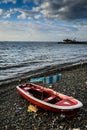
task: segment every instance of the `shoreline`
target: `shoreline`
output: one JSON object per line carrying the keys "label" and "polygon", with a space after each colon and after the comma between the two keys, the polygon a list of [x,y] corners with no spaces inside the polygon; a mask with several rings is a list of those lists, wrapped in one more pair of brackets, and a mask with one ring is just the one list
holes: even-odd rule
{"label": "shoreline", "polygon": [[[63,68],[58,68],[58,66],[54,65],[57,67],[51,67],[48,71],[48,68],[45,68],[45,69],[38,72],[38,70],[31,75],[35,76],[33,75],[40,77],[38,76],[49,75],[55,74],[60,72],[62,75],[62,77],[60,81],[56,83],[53,84],[53,89],[62,93],[73,97],[79,100],[83,103],[83,106],[79,111],[76,116],[75,116],[71,118],[65,118],[59,113],[55,113],[46,111],[39,108],[39,111],[35,113],[31,112],[27,112],[28,107],[30,103],[26,100],[20,96],[16,89],[16,86],[19,84],[23,83],[27,83],[29,78],[28,75],[29,77],[28,73],[25,78],[21,79],[21,81],[17,80],[3,84],[0,87],[0,129],[3,130],[43,130],[76,130],[86,130],[87,128],[87,63],[83,63],[82,65],[82,67],[80,63],[72,66],[70,65],[69,64],[67,68],[63,66],[61,67]],[[45,84],[42,85],[45,86]],[[42,72],[44,73],[39,73]]]}
{"label": "shoreline", "polygon": [[27,78],[27,80],[31,78],[29,77],[40,77],[41,75],[41,77],[45,75],[49,75],[50,73],[50,75],[56,73],[56,70],[58,74],[59,73],[62,71],[71,69],[83,66],[87,65],[87,60],[85,61],[83,61],[81,65],[80,61],[74,62],[66,63],[55,65],[54,65],[43,67],[39,69],[32,70],[23,74],[20,76],[12,78],[6,79],[0,81],[0,86],[7,84],[9,84],[13,82],[17,82],[21,80],[26,80]]}

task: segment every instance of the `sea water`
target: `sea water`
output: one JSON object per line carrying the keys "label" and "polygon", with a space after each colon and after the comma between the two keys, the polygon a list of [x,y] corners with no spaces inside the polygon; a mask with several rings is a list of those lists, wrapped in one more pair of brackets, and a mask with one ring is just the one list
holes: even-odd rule
{"label": "sea water", "polygon": [[0,42],[0,81],[4,81],[4,80],[17,77],[20,75],[22,75],[32,70],[34,70],[46,67],[47,66],[57,65],[65,63],[76,62],[82,60],[87,60],[87,44],[59,44],[56,42]]}

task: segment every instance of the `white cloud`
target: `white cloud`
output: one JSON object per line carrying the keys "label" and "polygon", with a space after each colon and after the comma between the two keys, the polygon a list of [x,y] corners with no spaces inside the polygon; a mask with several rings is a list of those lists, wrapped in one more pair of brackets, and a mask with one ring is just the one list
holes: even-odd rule
{"label": "white cloud", "polygon": [[17,13],[15,12],[21,13],[17,15],[17,18],[20,19],[29,19],[32,18],[30,19],[34,18],[36,19],[40,18],[40,13],[39,15],[37,11],[33,9],[34,10],[24,10],[20,8],[14,8],[14,11],[12,12]]}
{"label": "white cloud", "polygon": [[41,4],[41,8],[45,9],[50,6],[50,3],[49,2],[45,2]]}
{"label": "white cloud", "polygon": [[32,11],[37,12],[39,12],[41,8],[39,7],[34,7],[33,6]]}
{"label": "white cloud", "polygon": [[15,15],[16,13],[17,17],[16,15],[17,19],[31,19],[29,18],[39,19],[41,15],[41,14],[38,13],[37,9],[27,10],[19,8],[9,8],[11,9],[4,11],[6,10],[0,9],[0,15],[2,15],[2,18],[6,18],[4,19],[9,18],[11,17],[12,18],[13,13]]}
{"label": "white cloud", "polygon": [[80,35],[80,38],[84,37],[84,41],[86,38],[87,40],[86,35],[82,35],[83,32],[85,31],[86,34],[87,27],[85,25],[84,28],[80,26],[72,27],[64,25],[58,25],[60,26],[53,24],[55,23],[49,22],[42,23],[39,21],[40,22],[36,22],[31,19],[31,20],[28,21],[30,22],[23,22],[25,21],[17,22],[19,21],[15,22],[5,21],[0,21],[0,40],[7,40],[5,41],[9,40],[24,41],[58,41],[62,40],[67,37],[69,38],[69,37],[71,38],[76,37],[78,40]]}
{"label": "white cloud", "polygon": [[10,13],[8,13],[4,15],[3,18],[10,18],[11,17]]}
{"label": "white cloud", "polygon": [[21,14],[16,17],[19,19],[26,19],[27,17],[26,13],[24,12],[21,13]]}
{"label": "white cloud", "polygon": [[68,8],[66,7],[62,7],[57,11],[60,12],[67,12],[68,10]]}
{"label": "white cloud", "polygon": [[34,18],[36,19],[38,19],[42,16],[40,15],[35,15]]}
{"label": "white cloud", "polygon": [[0,9],[0,15],[2,15],[4,11],[3,9]]}
{"label": "white cloud", "polygon": [[13,2],[11,3],[16,4],[16,0],[1,0],[0,3],[0,4],[3,3],[8,4],[6,3]]}
{"label": "white cloud", "polygon": [[3,13],[2,17],[6,19],[6,18],[10,18],[12,14],[16,13],[15,12],[14,9],[10,9],[6,11],[3,11]]}
{"label": "white cloud", "polygon": [[23,0],[23,3],[32,2],[34,2],[37,6],[40,2],[41,3],[42,0]]}

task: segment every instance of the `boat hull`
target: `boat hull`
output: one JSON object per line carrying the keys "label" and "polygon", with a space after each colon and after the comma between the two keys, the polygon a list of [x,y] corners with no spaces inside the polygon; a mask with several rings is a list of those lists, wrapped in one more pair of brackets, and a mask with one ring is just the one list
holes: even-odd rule
{"label": "boat hull", "polygon": [[[27,100],[33,104],[36,105],[41,108],[49,111],[57,112],[62,113],[68,116],[74,116],[77,112],[80,107],[82,107],[82,103],[79,101],[73,98],[62,94],[47,88],[45,88],[41,86],[39,86],[35,84],[30,83],[29,85],[19,86],[17,86],[17,89],[20,94],[21,95]],[[31,92],[30,91],[30,90],[35,91],[35,90],[39,90],[39,92],[43,92],[42,91],[49,93],[51,96],[43,100],[37,98],[33,96]],[[63,100],[57,101],[54,103],[48,102],[51,100],[52,102],[52,97],[54,100],[57,94],[61,100],[62,99]],[[34,86],[35,88],[35,89],[33,88],[32,90],[30,86]],[[28,92],[26,89],[24,88],[28,88]],[[26,87],[27,86],[29,87]]]}

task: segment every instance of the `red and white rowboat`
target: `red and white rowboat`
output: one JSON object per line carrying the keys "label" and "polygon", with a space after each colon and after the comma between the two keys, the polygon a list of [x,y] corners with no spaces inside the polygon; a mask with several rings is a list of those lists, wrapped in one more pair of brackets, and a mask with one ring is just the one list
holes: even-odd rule
{"label": "red and white rowboat", "polygon": [[19,93],[26,99],[33,104],[38,106],[39,107],[44,109],[47,110],[55,112],[59,112],[65,114],[67,116],[74,116],[77,112],[79,108],[83,106],[83,104],[81,102],[74,98],[60,93],[48,88],[43,87],[32,83],[27,84],[21,85],[16,87]]}

